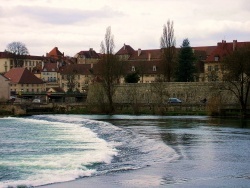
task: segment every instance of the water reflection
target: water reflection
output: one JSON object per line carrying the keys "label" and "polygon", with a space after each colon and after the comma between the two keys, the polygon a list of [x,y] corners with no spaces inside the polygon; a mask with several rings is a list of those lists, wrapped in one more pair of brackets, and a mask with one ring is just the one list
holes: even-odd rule
{"label": "water reflection", "polygon": [[[161,175],[161,185],[164,187],[171,185],[175,187],[249,187],[250,167],[249,159],[250,153],[249,147],[250,141],[250,120],[230,119],[213,118],[201,116],[171,117],[161,116],[163,117],[147,116],[149,117],[133,116],[126,117],[119,116],[119,118],[110,117],[104,121],[109,121],[115,125],[129,130],[137,135],[163,142],[174,150],[179,156],[173,160],[162,163],[165,159],[157,160],[158,156],[154,155],[155,158],[150,158],[150,161],[158,161],[162,162],[157,167],[157,163],[152,165],[150,173],[154,172]],[[158,176],[149,175],[149,180],[152,176],[152,183],[158,182]]]}

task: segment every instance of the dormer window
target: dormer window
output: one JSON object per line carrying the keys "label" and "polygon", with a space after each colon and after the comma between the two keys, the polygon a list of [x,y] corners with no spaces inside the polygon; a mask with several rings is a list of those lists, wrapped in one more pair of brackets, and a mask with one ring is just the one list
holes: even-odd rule
{"label": "dormer window", "polygon": [[219,56],[215,56],[214,59],[215,61],[219,61]]}
{"label": "dormer window", "polygon": [[153,71],[156,71],[156,66],[153,66]]}
{"label": "dormer window", "polygon": [[135,72],[135,66],[132,66],[132,71]]}

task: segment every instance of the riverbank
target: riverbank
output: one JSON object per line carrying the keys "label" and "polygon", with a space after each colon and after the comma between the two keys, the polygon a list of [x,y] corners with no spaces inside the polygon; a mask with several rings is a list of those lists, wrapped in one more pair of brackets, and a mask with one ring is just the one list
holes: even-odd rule
{"label": "riverbank", "polygon": [[[164,115],[168,116],[189,115],[206,115],[214,117],[230,117],[241,118],[241,110],[235,106],[220,106],[208,104],[135,104],[115,104],[115,110],[111,113],[109,111],[107,104],[101,105],[97,105],[82,103],[71,103],[65,104],[61,103],[35,104],[0,104],[0,116],[23,116],[45,114],[117,114],[138,115]],[[250,111],[247,112],[249,113],[245,118],[250,118]]]}

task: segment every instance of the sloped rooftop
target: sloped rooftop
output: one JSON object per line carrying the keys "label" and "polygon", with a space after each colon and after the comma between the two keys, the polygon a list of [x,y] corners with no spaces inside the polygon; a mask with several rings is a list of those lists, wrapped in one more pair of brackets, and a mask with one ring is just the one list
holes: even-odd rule
{"label": "sloped rooftop", "polygon": [[32,73],[27,69],[25,68],[13,68],[3,75],[6,77],[9,79],[10,79],[11,83],[24,84],[42,84],[43,82],[44,81],[38,78]]}

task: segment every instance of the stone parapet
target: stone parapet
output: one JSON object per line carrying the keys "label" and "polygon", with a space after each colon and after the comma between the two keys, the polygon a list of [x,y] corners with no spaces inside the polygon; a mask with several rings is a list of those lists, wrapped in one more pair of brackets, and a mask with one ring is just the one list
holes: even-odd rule
{"label": "stone parapet", "polygon": [[[215,82],[168,82],[160,83],[147,83],[125,84],[121,84],[116,86],[114,97],[114,103],[125,103],[134,104],[141,103],[148,104],[152,103],[157,104],[162,104],[167,103],[169,97],[174,97],[178,98],[182,100],[183,104],[199,104],[205,97],[208,102],[212,100],[218,100],[222,104],[237,104],[238,102],[235,96],[230,92],[226,90],[221,89],[221,83]],[[104,92],[96,84],[90,87],[87,100],[90,103],[106,103],[107,99],[105,97]]]}

